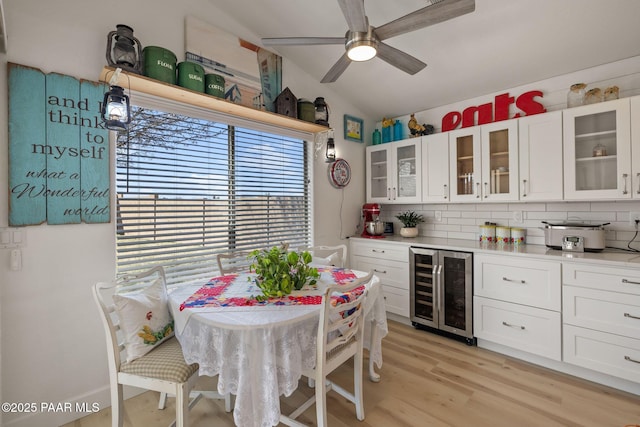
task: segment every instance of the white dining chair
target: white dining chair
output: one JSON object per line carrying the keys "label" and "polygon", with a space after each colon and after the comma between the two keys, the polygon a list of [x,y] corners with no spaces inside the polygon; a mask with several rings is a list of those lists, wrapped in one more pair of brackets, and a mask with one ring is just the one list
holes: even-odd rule
{"label": "white dining chair", "polygon": [[323,265],[330,265],[338,267],[346,267],[348,256],[348,250],[346,245],[340,244],[341,245],[328,246],[324,245],[305,247],[299,247],[298,251],[307,251],[311,253],[313,258],[312,262]]}
{"label": "white dining chair", "polygon": [[238,252],[221,253],[217,254],[216,258],[218,266],[219,271],[221,275],[225,275],[247,270],[251,262],[247,257],[248,257],[249,252],[245,251],[236,251]]}
{"label": "white dining chair", "polygon": [[[161,337],[144,327],[139,331],[134,330],[134,335],[138,335],[145,340],[159,342],[149,351],[132,359],[132,353],[140,351],[127,340],[129,326],[125,328],[125,323],[140,316],[133,316],[131,311],[149,310],[143,318],[161,317],[164,308],[168,311],[166,299],[162,303],[162,291],[166,297],[166,281],[163,267],[156,267],[139,274],[128,276],[112,282],[101,282],[94,285],[93,296],[99,310],[106,335],[107,352],[111,394],[112,427],[122,427],[124,413],[123,386],[127,385],[160,392],[159,409],[164,409],[167,395],[174,395],[176,399],[176,419],[174,424],[180,427],[186,427],[188,423],[188,411],[204,394],[197,392],[191,393],[198,378],[198,363],[189,364],[185,362],[180,343],[173,335],[172,320],[166,327]],[[215,392],[206,391],[206,397],[224,398],[226,411],[231,412],[231,398],[228,394],[223,396]],[[120,304],[117,300],[122,295],[124,303]],[[151,302],[151,306],[145,307],[145,302]]]}
{"label": "white dining chair", "polygon": [[[359,421],[364,420],[363,383],[363,342],[364,320],[364,301],[368,291],[354,291],[372,281],[373,272],[369,272],[366,276],[359,278],[348,284],[330,286],[324,292],[318,328],[316,355],[316,363],[314,368],[303,372],[315,385],[315,394],[288,416],[281,415],[280,422],[288,426],[299,427],[305,426],[295,419],[316,403],[317,427],[327,427],[326,393],[331,390],[336,392],[354,404],[356,408],[356,416]],[[353,357],[354,383],[354,389],[352,393],[332,382],[327,379],[328,375]]]}

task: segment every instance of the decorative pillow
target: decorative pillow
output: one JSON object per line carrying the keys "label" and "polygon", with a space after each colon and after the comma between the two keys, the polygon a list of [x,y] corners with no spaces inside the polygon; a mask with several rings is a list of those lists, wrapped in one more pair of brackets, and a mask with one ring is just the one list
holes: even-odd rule
{"label": "decorative pillow", "polygon": [[327,257],[321,257],[313,255],[312,258],[312,263],[318,265],[335,266],[336,262],[338,259],[338,254],[339,253],[335,252],[334,253],[330,255]]}
{"label": "decorative pillow", "polygon": [[126,362],[130,362],[142,356],[150,351],[158,344],[174,335],[174,322],[169,311],[166,290],[162,279],[158,278],[149,286],[136,291],[117,293],[113,296],[115,307],[123,334],[127,357]]}

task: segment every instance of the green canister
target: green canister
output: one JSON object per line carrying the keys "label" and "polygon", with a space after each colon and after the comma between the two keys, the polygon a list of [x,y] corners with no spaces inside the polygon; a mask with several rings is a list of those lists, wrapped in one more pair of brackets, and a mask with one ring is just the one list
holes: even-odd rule
{"label": "green canister", "polygon": [[198,92],[204,92],[205,90],[204,68],[199,64],[189,61],[185,61],[178,64],[178,85],[185,88]]}
{"label": "green canister", "polygon": [[172,84],[176,84],[176,56],[170,50],[155,46],[147,46],[142,50],[143,66],[143,74],[148,77],[168,83]]}
{"label": "green canister", "polygon": [[313,102],[305,99],[301,99],[297,101],[297,109],[298,119],[313,123],[315,122],[315,108]]}
{"label": "green canister", "polygon": [[225,98],[225,81],[224,77],[216,74],[205,74],[205,91],[207,94],[215,96],[221,98]]}

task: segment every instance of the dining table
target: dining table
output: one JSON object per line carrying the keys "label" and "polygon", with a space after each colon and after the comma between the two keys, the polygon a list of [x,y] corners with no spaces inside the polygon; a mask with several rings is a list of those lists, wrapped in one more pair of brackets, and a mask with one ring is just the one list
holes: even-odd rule
{"label": "dining table", "polygon": [[[277,426],[280,419],[280,396],[289,396],[297,389],[303,370],[315,367],[317,333],[323,292],[328,285],[348,283],[358,277],[366,276],[367,272],[329,266],[318,266],[319,276],[316,283],[279,298],[258,298],[262,292],[257,285],[255,273],[248,271],[214,277],[206,282],[178,285],[169,288],[169,304],[174,320],[175,335],[180,343],[187,363],[199,363],[199,375],[218,376],[217,391],[222,394],[230,393],[235,396],[233,415],[236,426]],[[381,342],[388,332],[384,299],[379,279],[375,276],[366,284],[364,346],[368,351],[370,380],[376,382],[381,378],[374,368],[382,366]]]}

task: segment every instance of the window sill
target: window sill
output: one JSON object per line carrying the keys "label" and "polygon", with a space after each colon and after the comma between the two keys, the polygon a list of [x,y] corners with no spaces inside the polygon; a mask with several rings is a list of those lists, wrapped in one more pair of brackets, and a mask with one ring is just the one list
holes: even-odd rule
{"label": "window sill", "polygon": [[[117,84],[125,88],[142,93],[159,97],[229,115],[234,116],[264,124],[305,132],[313,134],[330,130],[327,127],[282,115],[266,111],[259,110],[230,102],[213,96],[201,93],[132,73],[121,72]],[[104,67],[98,80],[108,84],[115,69],[110,67]]]}

